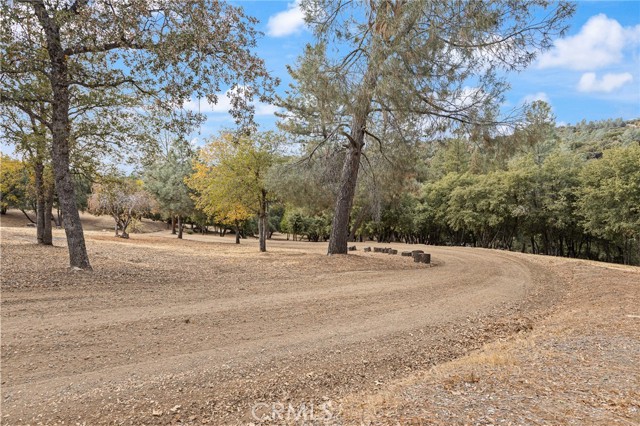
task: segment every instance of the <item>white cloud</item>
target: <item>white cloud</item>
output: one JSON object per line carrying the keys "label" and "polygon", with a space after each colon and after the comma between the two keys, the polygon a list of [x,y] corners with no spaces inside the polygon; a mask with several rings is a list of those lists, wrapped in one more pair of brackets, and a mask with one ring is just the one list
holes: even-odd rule
{"label": "white cloud", "polygon": [[206,113],[227,113],[231,108],[231,104],[230,100],[226,95],[218,96],[218,102],[214,104],[209,103],[206,99],[194,100],[189,101],[184,104],[184,108],[191,111],[205,114]]}
{"label": "white cloud", "polygon": [[296,0],[295,2],[289,4],[287,10],[278,13],[270,17],[269,17],[267,25],[267,32],[269,36],[276,37],[281,37],[290,35],[298,32],[303,28],[305,23],[304,18],[304,13],[300,7],[300,1]]}
{"label": "white cloud", "polygon": [[280,109],[278,107],[274,105],[262,103],[259,103],[255,105],[255,115],[259,116],[263,116],[272,115]]}
{"label": "white cloud", "polygon": [[578,90],[582,92],[603,92],[607,93],[615,90],[632,81],[633,81],[633,76],[629,72],[616,74],[612,73],[605,74],[601,79],[598,79],[596,73],[590,72],[583,74],[578,84]]}
{"label": "white cloud", "polygon": [[543,101],[550,104],[550,100],[548,96],[545,92],[538,92],[536,93],[527,95],[523,98],[521,103],[532,103],[536,101]]}
{"label": "white cloud", "polygon": [[[209,103],[206,99],[194,100],[190,100],[184,103],[183,107],[188,110],[205,114],[209,113],[222,114],[227,114],[232,107],[230,98],[229,97],[229,89],[224,94],[218,95],[218,102],[215,104]],[[255,116],[265,116],[272,115],[280,109],[273,105],[260,102],[254,103],[253,104],[255,108]]]}
{"label": "white cloud", "polygon": [[623,50],[640,42],[640,24],[633,27],[623,27],[617,20],[608,18],[604,13],[592,17],[585,23],[578,34],[562,39],[557,39],[552,49],[541,56],[538,62],[538,68],[562,67],[577,70],[592,70],[620,62],[623,58]]}

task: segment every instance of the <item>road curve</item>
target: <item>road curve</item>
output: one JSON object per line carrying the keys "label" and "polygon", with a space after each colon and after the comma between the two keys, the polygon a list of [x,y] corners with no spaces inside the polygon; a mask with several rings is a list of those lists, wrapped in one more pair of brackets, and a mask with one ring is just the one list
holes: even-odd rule
{"label": "road curve", "polygon": [[[2,372],[3,424],[74,422],[93,424],[129,423],[164,424],[179,420],[188,423],[238,423],[254,421],[251,409],[257,404],[290,401],[338,400],[345,393],[372,388],[383,382],[460,355],[494,338],[517,330],[508,324],[538,308],[541,299],[549,304],[556,295],[546,287],[558,278],[519,254],[468,248],[428,247],[436,266],[428,268],[403,257],[361,252],[349,256],[354,268],[322,255],[323,246],[306,243],[273,242],[268,257],[249,251],[204,240],[175,243],[164,238],[148,237],[118,245],[116,257],[112,241],[89,236],[90,251],[104,263],[123,262],[153,283],[153,270],[170,270],[167,260],[186,267],[180,279],[157,276],[156,285],[136,286],[131,276],[113,277],[113,285],[64,282],[58,287],[2,288]],[[21,254],[26,245],[6,235],[3,242],[4,263]],[[26,272],[15,268],[8,273],[22,278]],[[96,273],[98,283],[109,274]]]}

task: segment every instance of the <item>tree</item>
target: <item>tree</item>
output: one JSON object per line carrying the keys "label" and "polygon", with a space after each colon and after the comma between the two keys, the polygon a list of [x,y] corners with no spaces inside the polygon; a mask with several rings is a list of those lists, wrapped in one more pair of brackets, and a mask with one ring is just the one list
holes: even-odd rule
{"label": "tree", "polygon": [[[126,98],[135,104],[144,100],[153,102],[154,107],[173,112],[194,94],[215,103],[221,85],[232,86],[232,113],[239,123],[249,124],[252,113],[251,100],[257,93],[266,101],[262,87],[270,88],[272,82],[262,63],[251,51],[255,44],[255,20],[246,16],[240,8],[213,0],[133,0],[126,2],[107,0],[79,0],[64,2],[47,2],[43,0],[18,0],[2,4],[2,52],[0,65],[2,76],[0,90],[2,101],[46,125],[51,134],[51,156],[58,194],[65,224],[71,267],[91,269],[85,246],[83,231],[75,201],[73,181],[70,171],[71,125],[73,114],[90,111],[99,119],[97,112],[107,99],[112,106],[115,99]],[[45,102],[51,111],[45,118],[25,105],[31,102]],[[48,84],[38,91],[27,90],[43,75]],[[182,123],[192,122],[193,115],[186,114]],[[243,86],[237,86],[236,81],[243,81]]]}
{"label": "tree", "polygon": [[197,192],[195,199],[197,207],[222,220],[234,222],[238,236],[240,218],[249,218],[244,215],[251,212],[258,216],[258,227],[260,251],[266,251],[266,241],[268,233],[268,207],[273,197],[266,184],[268,171],[273,165],[280,161],[278,153],[280,142],[279,136],[271,132],[267,132],[247,137],[234,138],[231,134],[227,133],[212,141],[200,151],[199,158],[194,167],[195,173],[186,180],[188,186]]}
{"label": "tree", "polygon": [[287,233],[287,241],[289,238],[289,234],[291,234],[293,241],[297,241],[297,237],[302,234],[305,230],[305,216],[300,209],[288,208],[282,218],[280,226],[283,232]]}
{"label": "tree", "polygon": [[25,211],[30,209],[31,200],[29,196],[29,190],[31,177],[27,165],[22,161],[10,157],[4,154],[0,154],[0,213],[4,215],[9,207],[13,207],[21,210],[29,220],[33,221]]}
{"label": "tree", "polygon": [[187,142],[183,140],[176,140],[170,147],[166,156],[159,157],[147,167],[144,179],[145,188],[152,194],[158,203],[160,210],[164,212],[173,220],[177,215],[178,221],[178,238],[182,239],[183,229],[183,218],[191,213],[194,207],[193,201],[190,196],[190,192],[184,180],[193,173],[192,164],[192,152]]}
{"label": "tree", "polygon": [[526,110],[524,123],[522,128],[517,130],[514,135],[514,139],[519,142],[522,147],[524,152],[533,154],[536,164],[541,164],[549,153],[557,146],[557,140],[555,134],[555,117],[552,112],[550,105],[543,101],[538,100],[529,105]]}
{"label": "tree", "polygon": [[627,148],[615,148],[603,151],[602,158],[589,161],[585,166],[581,174],[581,186],[578,203],[580,213],[586,230],[594,235],[606,238],[621,245],[624,263],[629,264],[633,258],[633,245],[639,250],[636,255],[640,261],[640,145],[632,145]]}
{"label": "tree", "polygon": [[556,150],[547,156],[540,170],[540,185],[544,189],[543,206],[546,218],[546,226],[552,236],[553,254],[562,256],[567,255],[574,258],[578,251],[578,243],[586,232],[579,222],[579,215],[575,213],[578,209],[576,205],[580,188],[580,173],[584,162],[583,158],[574,154]]}
{"label": "tree", "polygon": [[[139,219],[145,214],[150,212],[155,206],[152,196],[143,189],[142,182],[130,178],[112,177],[107,177],[103,182],[94,184],[93,188],[93,192],[89,200],[89,212],[96,215],[109,215],[115,220],[115,237],[129,238],[128,228],[133,219]],[[118,231],[122,231],[121,236]]]}
{"label": "tree", "polygon": [[[48,152],[50,137],[47,127],[34,118],[22,114],[17,110],[3,106],[0,111],[0,115],[3,119],[0,126],[6,141],[13,144],[16,152],[21,153],[26,163],[33,171],[35,188],[37,240],[38,244],[47,245],[53,245],[52,229],[51,225],[55,186]],[[46,107],[40,103],[32,103],[24,107],[38,112],[42,115],[46,115]]]}
{"label": "tree", "polygon": [[[574,6],[564,2],[553,3],[543,0],[512,1],[502,0],[476,2],[460,1],[437,2],[426,0],[382,0],[358,3],[341,0],[304,1],[307,20],[319,41],[306,49],[296,68],[289,71],[296,82],[280,104],[289,110],[283,117],[282,128],[313,142],[343,144],[346,150],[335,207],[328,254],[346,254],[350,215],[364,146],[366,142],[381,143],[385,140],[374,132],[381,122],[401,135],[414,136],[430,126],[443,131],[452,122],[474,125],[495,124],[494,110],[507,86],[502,71],[523,69],[534,59],[536,52],[549,47],[553,37],[565,30],[564,20],[574,12]],[[333,58],[327,53],[328,41],[336,41]],[[552,9],[541,14],[540,9]]]}

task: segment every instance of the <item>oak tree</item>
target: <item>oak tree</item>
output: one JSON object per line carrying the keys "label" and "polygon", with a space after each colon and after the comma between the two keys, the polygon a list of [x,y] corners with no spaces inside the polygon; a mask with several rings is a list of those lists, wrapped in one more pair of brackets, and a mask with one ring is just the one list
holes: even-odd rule
{"label": "oak tree", "polygon": [[[132,0],[125,2],[113,0],[74,0],[55,2],[40,0],[16,0],[2,4],[1,94],[3,103],[18,109],[47,126],[51,134],[51,156],[64,223],[72,268],[90,269],[70,171],[70,155],[73,114],[78,113],[100,118],[99,110],[107,100],[123,96],[168,111],[177,111],[194,95],[215,103],[222,86],[232,86],[232,113],[238,122],[250,124],[252,114],[251,101],[256,94],[266,101],[264,88],[269,89],[272,82],[265,69],[263,62],[252,53],[257,34],[254,28],[256,21],[245,15],[241,8],[213,0]],[[50,112],[47,118],[24,105],[31,102],[45,102]],[[47,90],[34,92],[28,88],[42,76],[48,81]],[[183,123],[193,123],[193,114],[177,114],[184,118]],[[129,112],[127,104],[123,111]]]}
{"label": "oak tree", "polygon": [[118,176],[107,176],[99,183],[94,184],[92,190],[92,194],[89,199],[88,208],[89,212],[96,215],[109,215],[114,219],[115,225],[115,237],[129,238],[129,226],[134,219],[140,219],[145,214],[149,213],[156,207],[152,196],[143,189],[142,181]]}

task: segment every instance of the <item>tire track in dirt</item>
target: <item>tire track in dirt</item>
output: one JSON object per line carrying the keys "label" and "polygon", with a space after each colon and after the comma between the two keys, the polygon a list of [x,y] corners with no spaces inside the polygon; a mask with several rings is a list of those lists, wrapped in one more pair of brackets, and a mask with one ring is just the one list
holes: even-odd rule
{"label": "tire track in dirt", "polygon": [[[151,405],[174,400],[179,388],[190,390],[194,413],[210,409],[206,391],[197,391],[207,383],[216,382],[218,405],[243,406],[253,397],[272,395],[278,386],[300,395],[316,395],[307,370],[324,371],[316,390],[341,392],[368,383],[373,370],[379,375],[399,374],[413,359],[431,363],[430,349],[456,336],[441,333],[476,318],[504,313],[522,303],[535,282],[549,279],[548,273],[509,253],[463,248],[428,248],[440,266],[416,269],[410,260],[390,256],[385,262],[396,262],[396,269],[349,272],[328,270],[291,277],[289,286],[266,275],[245,284],[244,296],[215,298],[210,291],[201,299],[194,290],[157,304],[155,298],[145,302],[141,291],[121,292],[117,296],[121,306],[91,300],[81,309],[62,310],[74,290],[57,293],[47,289],[9,292],[2,302],[3,413],[8,425],[17,418],[32,419],[40,414],[58,419],[87,418],[108,412],[108,419],[131,417],[151,422],[164,419],[147,418]],[[185,286],[206,288],[207,276],[185,275]],[[111,403],[115,394],[119,400],[132,401],[127,410]],[[182,255],[178,249],[174,256],[194,256],[192,250]],[[86,297],[85,289],[79,289],[77,297]],[[360,359],[371,359],[369,364],[360,365]],[[382,256],[360,254],[364,259]],[[223,415],[214,410],[213,419]],[[129,414],[131,404],[137,407]]]}

